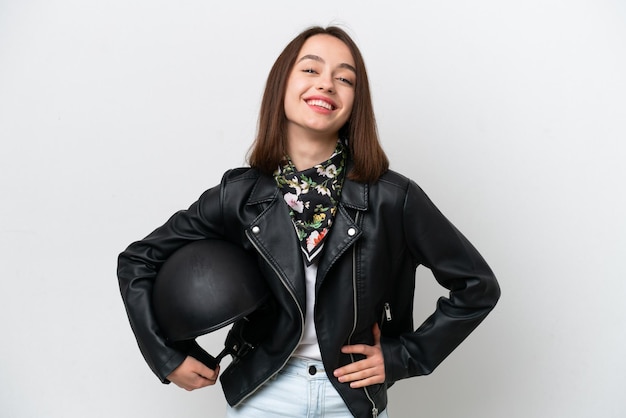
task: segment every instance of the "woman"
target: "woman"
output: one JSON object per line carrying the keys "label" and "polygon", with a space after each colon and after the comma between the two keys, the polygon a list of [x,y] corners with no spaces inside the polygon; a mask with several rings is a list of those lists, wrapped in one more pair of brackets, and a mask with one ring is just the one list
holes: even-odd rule
{"label": "woman", "polygon": [[[190,356],[168,347],[159,332],[149,306],[152,282],[160,265],[177,249],[192,241],[208,238],[226,239],[257,255],[260,268],[274,296],[278,311],[272,324],[257,324],[268,328],[269,335],[255,349],[225,370],[220,379],[228,404],[229,417],[288,416],[386,416],[387,388],[399,379],[428,374],[465,339],[495,306],[500,293],[495,277],[479,253],[439,211],[414,182],[388,169],[387,159],[379,144],[364,62],[356,45],[342,29],[313,27],[299,34],[280,54],[269,75],[260,112],[259,131],[250,156],[250,167],[227,171],[220,185],[205,192],[188,210],[177,213],[146,238],[129,246],[119,257],[118,276],[127,311],[144,357],[160,379],[190,390],[215,384],[220,369],[212,370]],[[439,283],[450,290],[450,297],[440,299],[435,312],[415,331],[412,315],[415,270],[420,264],[430,268]]]}

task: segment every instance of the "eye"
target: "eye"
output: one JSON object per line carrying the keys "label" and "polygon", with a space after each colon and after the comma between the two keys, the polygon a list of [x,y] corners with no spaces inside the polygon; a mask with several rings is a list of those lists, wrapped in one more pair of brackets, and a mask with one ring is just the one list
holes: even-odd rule
{"label": "eye", "polygon": [[303,72],[313,74],[318,73],[312,68],[306,68],[302,70]]}
{"label": "eye", "polygon": [[354,84],[351,80],[343,77],[337,77],[337,80],[350,86],[353,86]]}

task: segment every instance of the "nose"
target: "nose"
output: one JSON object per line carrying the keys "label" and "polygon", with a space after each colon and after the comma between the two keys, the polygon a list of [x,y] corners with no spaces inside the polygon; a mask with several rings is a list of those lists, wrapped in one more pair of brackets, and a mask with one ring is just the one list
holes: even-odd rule
{"label": "nose", "polygon": [[321,91],[326,91],[329,93],[333,93],[334,91],[334,85],[332,77],[328,76],[323,76],[318,79],[318,85],[317,89]]}
{"label": "nose", "polygon": [[332,86],[324,86],[320,85],[318,88],[319,91],[325,91],[329,93],[330,94],[334,93],[334,90]]}

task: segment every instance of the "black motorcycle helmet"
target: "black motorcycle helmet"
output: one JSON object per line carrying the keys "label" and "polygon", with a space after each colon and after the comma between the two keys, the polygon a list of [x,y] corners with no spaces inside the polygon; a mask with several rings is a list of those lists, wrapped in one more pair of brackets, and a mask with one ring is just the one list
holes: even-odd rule
{"label": "black motorcycle helmet", "polygon": [[[227,241],[216,239],[205,239],[185,245],[170,256],[158,271],[154,285],[152,302],[157,322],[168,344],[201,361],[214,370],[225,355],[231,354],[235,362],[262,339],[262,333],[256,328],[245,326],[253,318],[267,316],[270,309],[270,292],[253,256],[241,248]],[[196,343],[195,338],[227,326],[235,323],[228,334],[223,351],[215,358],[209,354]]]}

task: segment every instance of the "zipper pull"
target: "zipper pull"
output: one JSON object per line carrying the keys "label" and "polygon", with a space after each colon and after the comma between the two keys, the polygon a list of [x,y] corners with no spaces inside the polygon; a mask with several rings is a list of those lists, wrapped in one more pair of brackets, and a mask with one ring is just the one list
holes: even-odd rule
{"label": "zipper pull", "polygon": [[377,418],[378,416],[378,409],[375,407],[373,407],[372,410],[372,416],[373,418]]}
{"label": "zipper pull", "polygon": [[387,322],[392,320],[391,309],[389,303],[385,303],[384,306],[384,310]]}

